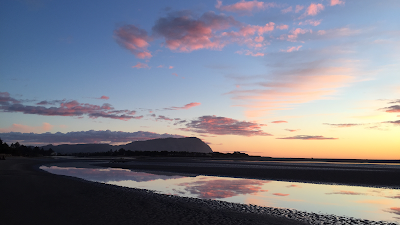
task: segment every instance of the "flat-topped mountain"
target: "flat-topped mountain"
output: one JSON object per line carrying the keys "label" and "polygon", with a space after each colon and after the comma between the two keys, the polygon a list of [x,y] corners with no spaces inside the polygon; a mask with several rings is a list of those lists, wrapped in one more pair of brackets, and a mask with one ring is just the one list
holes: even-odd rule
{"label": "flat-topped mountain", "polygon": [[138,151],[177,151],[208,153],[213,153],[212,149],[208,145],[198,138],[194,137],[188,137],[186,138],[165,138],[155,139],[143,141],[137,141],[124,145],[114,145],[104,144],[65,144],[56,146],[50,145],[43,146],[43,149],[47,150],[51,148],[55,152],[64,154],[73,153],[82,153],[105,152],[111,150],[115,151],[123,147],[125,150]]}

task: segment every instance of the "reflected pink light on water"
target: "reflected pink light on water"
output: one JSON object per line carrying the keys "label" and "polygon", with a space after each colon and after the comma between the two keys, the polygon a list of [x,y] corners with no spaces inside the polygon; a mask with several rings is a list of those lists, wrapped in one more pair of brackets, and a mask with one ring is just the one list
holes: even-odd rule
{"label": "reflected pink light on water", "polygon": [[245,179],[239,180],[235,180],[215,179],[217,180],[199,181],[188,183],[182,183],[178,185],[185,186],[187,191],[188,191],[192,194],[196,195],[201,198],[208,198],[212,199],[219,198],[226,198],[231,197],[242,194],[251,194],[259,192],[265,192],[268,190],[262,190],[261,184],[262,185],[270,181],[244,180]]}

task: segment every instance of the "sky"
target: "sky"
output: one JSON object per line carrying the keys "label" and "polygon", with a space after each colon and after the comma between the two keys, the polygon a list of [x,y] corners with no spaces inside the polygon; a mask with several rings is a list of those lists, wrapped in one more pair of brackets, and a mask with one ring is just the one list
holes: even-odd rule
{"label": "sky", "polygon": [[240,151],[253,155],[277,157],[387,159],[400,159],[400,22],[400,1],[394,0],[377,1],[373,0],[255,1],[238,0],[170,1],[151,0],[145,1],[129,1],[125,0],[105,1],[8,0],[0,2],[0,138],[7,143],[18,142],[27,145],[94,143],[124,144],[132,141],[171,137],[197,137],[209,144],[213,151],[226,152]]}

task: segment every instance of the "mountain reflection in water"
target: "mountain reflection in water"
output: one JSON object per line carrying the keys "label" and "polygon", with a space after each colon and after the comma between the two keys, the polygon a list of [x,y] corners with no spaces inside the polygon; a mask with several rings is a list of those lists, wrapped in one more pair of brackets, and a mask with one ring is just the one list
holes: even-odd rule
{"label": "mountain reflection in water", "polygon": [[365,187],[338,185],[327,185],[306,183],[275,181],[237,178],[206,176],[196,176],[190,177],[186,176],[150,173],[133,171],[125,169],[111,168],[84,168],[49,166],[41,166],[40,168],[51,173],[56,174],[77,177],[87,180],[134,188],[138,188],[152,190],[158,193],[207,199],[216,199],[231,202],[273,207],[291,208],[303,211],[338,215],[378,221],[382,220],[387,221],[400,222],[400,189],[389,189]]}

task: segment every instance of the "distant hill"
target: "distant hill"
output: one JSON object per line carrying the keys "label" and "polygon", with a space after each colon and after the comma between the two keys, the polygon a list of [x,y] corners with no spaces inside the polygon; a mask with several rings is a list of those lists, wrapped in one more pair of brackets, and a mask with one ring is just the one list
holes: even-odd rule
{"label": "distant hill", "polygon": [[43,146],[43,149],[47,150],[51,148],[55,152],[64,154],[73,153],[82,153],[105,152],[111,150],[117,150],[123,147],[125,150],[138,151],[184,151],[189,152],[212,153],[213,151],[208,145],[198,138],[194,137],[188,137],[186,138],[167,138],[155,139],[143,141],[136,141],[125,145],[121,145],[115,146],[107,144],[65,144],[56,146],[50,145]]}

